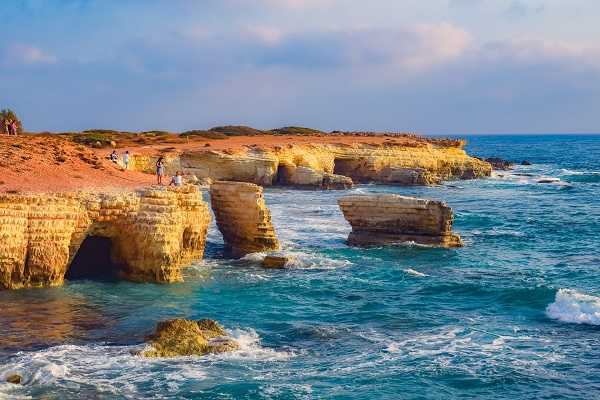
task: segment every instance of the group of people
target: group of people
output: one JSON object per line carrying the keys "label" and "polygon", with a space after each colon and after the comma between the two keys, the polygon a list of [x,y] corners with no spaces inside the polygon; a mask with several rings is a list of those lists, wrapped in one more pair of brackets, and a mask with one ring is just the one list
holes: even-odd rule
{"label": "group of people", "polygon": [[[162,179],[165,174],[165,169],[166,165],[163,157],[160,157],[156,163],[157,185],[163,185]],[[183,172],[178,170],[174,176],[172,176],[169,186],[173,185],[176,186],[183,186]],[[126,171],[129,169],[129,164],[130,158],[129,151],[125,151],[122,156],[122,162]],[[113,163],[118,164],[119,160],[119,156],[116,150],[114,149],[110,155],[110,159]]]}
{"label": "group of people", "polygon": [[[122,156],[122,161],[125,169],[127,170],[129,165],[129,151],[125,151]],[[110,159],[113,163],[117,164],[119,160],[119,157],[115,149],[113,151],[110,155]]]}
{"label": "group of people", "polygon": [[15,137],[18,133],[18,125],[16,120],[4,119],[3,122],[3,131],[8,135],[15,135]]}
{"label": "group of people", "polygon": [[[162,178],[165,174],[165,162],[163,157],[160,157],[156,163],[156,169],[157,181],[158,185],[162,185]],[[183,172],[179,170],[175,174],[171,179],[169,186],[173,185],[176,186],[183,186]]]}

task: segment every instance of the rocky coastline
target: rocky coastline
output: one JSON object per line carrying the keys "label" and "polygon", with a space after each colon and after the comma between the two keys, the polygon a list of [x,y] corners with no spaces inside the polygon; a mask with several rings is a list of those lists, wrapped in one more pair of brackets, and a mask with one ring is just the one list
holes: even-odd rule
{"label": "rocky coastline", "polygon": [[[110,274],[113,278],[141,282],[168,283],[182,281],[182,268],[203,257],[208,227],[211,220],[209,206],[202,198],[200,186],[188,184],[182,187],[148,187],[136,189],[30,193],[4,192],[0,196],[0,290],[61,285],[65,279]],[[234,148],[208,149],[196,147],[164,156],[168,173],[182,169],[190,181],[208,188],[217,225],[223,236],[228,256],[239,258],[251,253],[269,253],[281,249],[263,195],[263,187],[274,186],[315,190],[350,189],[356,183],[373,183],[403,185],[432,185],[451,179],[472,179],[490,176],[492,164],[467,155],[462,141],[395,140],[370,137],[380,142],[359,141],[332,143],[293,143],[277,145],[245,145]],[[382,196],[342,197],[339,202],[341,210],[353,229],[348,240],[349,245],[380,245],[408,241],[444,247],[460,247],[461,239],[451,231],[453,213],[445,204],[422,199]],[[130,173],[151,172],[157,157],[149,152],[131,155]],[[282,268],[287,264],[286,257],[267,255],[263,266]]]}

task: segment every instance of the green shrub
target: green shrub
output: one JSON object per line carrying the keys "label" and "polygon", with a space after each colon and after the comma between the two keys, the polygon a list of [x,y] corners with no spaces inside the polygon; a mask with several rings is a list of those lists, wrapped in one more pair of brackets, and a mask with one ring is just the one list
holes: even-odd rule
{"label": "green shrub", "polygon": [[143,131],[138,133],[138,135],[142,135],[152,137],[161,136],[165,136],[170,134],[170,132],[157,130],[153,130],[151,131]]}
{"label": "green shrub", "polygon": [[[73,136],[73,141],[77,143],[92,146],[96,145],[98,141],[102,147],[110,146],[110,144],[113,139],[111,135],[104,133],[99,133],[96,131],[93,133],[85,133],[77,134]],[[89,132],[88,130],[84,132]]]}
{"label": "green shrub", "polygon": [[324,133],[322,131],[310,128],[302,127],[291,126],[289,127],[285,127],[271,130],[270,132],[273,134],[278,135],[319,135]]}
{"label": "green shrub", "polygon": [[208,139],[226,139],[229,137],[228,136],[222,133],[213,131],[197,130],[191,130],[189,131],[181,132],[180,137],[200,137]]}
{"label": "green shrub", "polygon": [[210,132],[218,132],[223,134],[227,136],[249,136],[260,135],[265,134],[265,132],[251,127],[245,126],[220,126],[209,129]]}

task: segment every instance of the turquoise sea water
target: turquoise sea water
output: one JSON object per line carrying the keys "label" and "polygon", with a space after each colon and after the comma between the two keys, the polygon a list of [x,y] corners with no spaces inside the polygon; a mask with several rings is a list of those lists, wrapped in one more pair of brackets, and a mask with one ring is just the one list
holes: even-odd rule
{"label": "turquoise sea water", "polygon": [[[348,192],[320,192],[268,189],[265,195],[285,251],[298,257],[294,267],[280,272],[261,269],[253,255],[236,262],[222,259],[222,238],[212,226],[205,260],[188,270],[185,283],[169,285],[73,281],[60,288],[0,292],[0,378],[15,371],[24,376],[25,386],[0,383],[0,397],[63,399],[97,398],[282,399],[435,399],[458,398],[489,399],[525,399],[600,398],[600,136],[485,136],[469,138],[468,151],[479,156],[498,156],[517,161],[525,159],[534,163],[484,180],[450,182],[438,187],[414,188],[363,185],[350,193],[388,192],[445,200],[455,211],[455,227],[467,244],[460,250],[444,250],[413,246],[366,249],[349,248],[343,243],[350,230],[335,201]],[[240,351],[225,355],[167,360],[144,360],[130,354],[159,321],[168,317],[215,318],[243,343]],[[552,183],[537,183],[543,177],[559,178]]]}

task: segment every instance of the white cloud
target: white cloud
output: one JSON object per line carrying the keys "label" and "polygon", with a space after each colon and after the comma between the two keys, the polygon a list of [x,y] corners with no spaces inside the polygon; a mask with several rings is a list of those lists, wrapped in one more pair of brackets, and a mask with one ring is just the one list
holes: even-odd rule
{"label": "white cloud", "polygon": [[5,64],[12,65],[28,65],[51,64],[57,63],[58,59],[53,55],[49,54],[38,48],[30,45],[20,44],[14,44],[5,49],[3,58]]}

